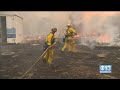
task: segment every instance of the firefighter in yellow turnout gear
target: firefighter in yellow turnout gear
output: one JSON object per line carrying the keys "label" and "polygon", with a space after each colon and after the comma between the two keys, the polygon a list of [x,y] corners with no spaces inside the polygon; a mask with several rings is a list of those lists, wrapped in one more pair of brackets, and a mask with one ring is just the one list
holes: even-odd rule
{"label": "firefighter in yellow turnout gear", "polygon": [[46,62],[50,65],[52,63],[53,59],[53,47],[50,46],[55,43],[55,40],[54,35],[57,30],[57,28],[52,28],[51,32],[47,35],[45,45],[46,43],[47,48],[46,46],[46,50],[49,46],[50,47],[47,52],[46,52],[44,57],[43,58],[43,62],[45,62],[46,64]]}
{"label": "firefighter in yellow turnout gear", "polygon": [[71,25],[69,24],[67,25],[68,29],[66,30],[66,34],[64,40],[65,43],[63,48],[62,49],[63,52],[69,45],[69,50],[70,52],[74,52],[75,48],[73,47],[75,46],[74,35],[77,35],[76,30],[75,31],[72,27],[71,29]]}

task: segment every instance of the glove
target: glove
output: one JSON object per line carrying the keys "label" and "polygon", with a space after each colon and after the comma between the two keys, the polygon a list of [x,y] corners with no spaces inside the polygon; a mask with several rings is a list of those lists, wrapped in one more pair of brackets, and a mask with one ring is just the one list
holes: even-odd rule
{"label": "glove", "polygon": [[51,48],[51,45],[48,45],[48,48]]}
{"label": "glove", "polygon": [[73,34],[76,35],[77,35],[77,33]]}
{"label": "glove", "polygon": [[53,43],[56,45],[56,42]]}

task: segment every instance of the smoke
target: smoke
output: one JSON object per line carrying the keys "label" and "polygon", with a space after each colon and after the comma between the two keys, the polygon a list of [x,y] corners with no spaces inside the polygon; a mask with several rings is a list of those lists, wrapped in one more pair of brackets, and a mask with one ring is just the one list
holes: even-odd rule
{"label": "smoke", "polygon": [[53,27],[56,27],[58,30],[59,31],[55,34],[58,35],[58,34],[61,30],[63,26],[65,26],[68,22],[68,17],[67,13],[63,12],[24,12],[23,14],[24,22],[25,36],[30,36],[28,35],[33,36],[45,36],[50,32]]}
{"label": "smoke", "polygon": [[45,36],[52,30],[50,29],[54,27],[58,28],[58,32],[56,34],[57,37],[58,35],[63,28],[62,34],[61,32],[61,36],[64,35],[64,32],[67,29],[62,27],[66,26],[65,25],[69,23],[71,23],[73,27],[74,28],[75,28],[80,35],[80,39],[79,40],[81,44],[84,44],[90,46],[90,45],[93,46],[97,44],[95,43],[109,43],[109,45],[120,45],[120,12],[85,12],[87,11],[83,12],[49,12],[51,11],[44,12],[40,11],[42,12],[0,12],[0,14],[9,14],[11,15],[16,14],[22,17],[23,17],[24,33],[24,37],[32,37]]}
{"label": "smoke", "polygon": [[15,14],[20,16],[23,17],[24,32],[22,33],[24,33],[24,37],[32,37],[45,36],[50,32],[53,27],[56,27],[58,30],[59,31],[55,34],[58,35],[58,34],[67,23],[69,23],[69,19],[68,16],[70,12],[41,12],[43,11],[39,12],[9,12],[5,11],[7,12],[0,12],[0,14],[6,14],[13,15]]}
{"label": "smoke", "polygon": [[120,16],[119,12],[76,12],[78,13],[74,13],[70,14],[70,17],[72,24],[78,32],[79,34],[80,32],[81,36],[80,40],[81,44],[84,44],[89,46],[91,45],[92,47],[97,44],[99,43],[100,44],[106,43],[110,45],[118,45],[118,42],[120,38],[117,37],[120,35]]}

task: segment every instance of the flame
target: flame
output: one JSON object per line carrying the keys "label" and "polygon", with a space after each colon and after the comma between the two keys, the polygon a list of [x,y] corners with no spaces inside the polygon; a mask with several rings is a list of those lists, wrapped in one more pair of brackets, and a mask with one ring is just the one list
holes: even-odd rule
{"label": "flame", "polygon": [[75,38],[79,38],[80,36],[80,34],[78,34],[73,37]]}
{"label": "flame", "polygon": [[111,42],[111,38],[107,35],[102,35],[99,37],[99,41],[105,43],[110,43]]}

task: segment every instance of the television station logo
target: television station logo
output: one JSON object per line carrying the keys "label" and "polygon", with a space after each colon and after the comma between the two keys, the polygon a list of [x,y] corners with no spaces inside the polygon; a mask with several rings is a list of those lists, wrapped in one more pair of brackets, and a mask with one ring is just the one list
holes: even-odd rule
{"label": "television station logo", "polygon": [[112,65],[100,65],[99,70],[100,68],[100,73],[112,73]]}

